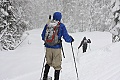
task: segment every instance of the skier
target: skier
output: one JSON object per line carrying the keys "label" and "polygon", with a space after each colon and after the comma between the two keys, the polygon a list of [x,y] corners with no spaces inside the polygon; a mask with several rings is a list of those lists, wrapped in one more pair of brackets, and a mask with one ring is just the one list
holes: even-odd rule
{"label": "skier", "polygon": [[[51,65],[53,67],[55,71],[54,72],[54,80],[59,80],[60,69],[61,70],[62,69],[61,66],[61,59],[62,61],[61,52],[61,47],[62,47],[61,43],[62,42],[58,43],[54,45],[52,45],[52,46],[46,43],[44,44],[46,48],[46,55],[45,53],[46,57],[46,63],[44,72],[43,76],[43,80],[47,80],[48,74],[50,67]],[[66,42],[70,43],[74,41],[74,40],[68,33],[64,24],[62,22],[61,24],[62,14],[59,12],[55,12],[53,15],[53,21],[57,21],[59,24],[59,30],[57,36],[58,34],[58,38],[61,42],[61,37],[63,36],[63,38]],[[46,31],[47,27],[47,23],[44,28],[41,37],[42,35],[42,40],[45,41]]]}
{"label": "skier", "polygon": [[86,43],[91,43],[91,40],[89,38],[87,41],[86,37],[84,37],[80,44],[81,45],[77,48],[79,49],[82,45],[83,53],[86,52],[87,48],[87,46],[88,44]]}

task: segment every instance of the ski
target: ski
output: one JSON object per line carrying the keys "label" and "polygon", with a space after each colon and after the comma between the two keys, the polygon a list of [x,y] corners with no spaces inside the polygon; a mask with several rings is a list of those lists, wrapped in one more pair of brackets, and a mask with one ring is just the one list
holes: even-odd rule
{"label": "ski", "polygon": [[[47,80],[52,80],[52,77],[50,76],[48,76]],[[39,79],[42,80],[44,79]]]}
{"label": "ski", "polygon": [[[14,48],[14,50],[20,46],[25,40],[28,36],[29,34],[30,33],[26,33],[26,35]],[[24,35],[23,34],[23,36],[24,36]]]}

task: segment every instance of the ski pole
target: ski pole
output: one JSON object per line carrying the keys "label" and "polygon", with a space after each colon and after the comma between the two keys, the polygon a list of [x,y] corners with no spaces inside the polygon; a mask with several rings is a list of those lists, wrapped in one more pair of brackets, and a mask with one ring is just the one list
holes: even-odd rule
{"label": "ski pole", "polygon": [[62,41],[61,39],[61,43],[60,43],[62,47],[61,47],[64,59],[65,57],[64,51],[63,48]]}
{"label": "ski pole", "polygon": [[44,58],[43,65],[41,74],[40,79],[41,80],[42,80],[42,76],[44,68],[45,60],[45,56]]}
{"label": "ski pole", "polygon": [[[41,73],[40,80],[42,80],[42,76],[44,68],[46,55],[45,55],[43,63],[42,72]],[[48,25],[51,19],[51,15],[49,15],[49,18],[47,23]]]}
{"label": "ski pole", "polygon": [[78,57],[79,51],[79,50],[78,48],[77,55]]}
{"label": "ski pole", "polygon": [[65,57],[64,50],[63,49],[63,45],[62,47],[62,51],[64,59]]}
{"label": "ski pole", "polygon": [[71,45],[73,56],[74,61],[75,65],[76,72],[77,76],[77,80],[79,80],[77,68],[76,64],[75,57],[73,49],[72,43],[71,41]]}

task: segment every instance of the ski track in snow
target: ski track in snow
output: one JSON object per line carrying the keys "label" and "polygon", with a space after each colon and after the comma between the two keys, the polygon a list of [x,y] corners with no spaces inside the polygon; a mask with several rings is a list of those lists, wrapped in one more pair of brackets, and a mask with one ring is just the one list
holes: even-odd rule
{"label": "ski track in snow", "polygon": [[[120,56],[119,52],[120,52],[119,48],[120,43],[117,43],[113,44],[109,41],[111,41],[111,37],[110,33],[104,32],[84,32],[82,33],[71,33],[75,40],[73,44],[74,51],[76,59],[77,67],[79,76],[79,80],[119,80],[120,78],[120,63],[119,56]],[[14,51],[0,51],[0,75],[0,80],[38,80],[40,79],[41,71],[43,65],[43,61],[44,57],[45,49],[43,45],[43,41],[41,39],[41,29],[38,29],[34,30],[28,31],[30,34],[28,38]],[[63,46],[65,54],[65,60],[63,57],[62,62],[62,68],[60,76],[60,80],[77,80],[77,76],[76,74],[74,62],[72,53],[71,46],[69,43],[65,43],[63,39]],[[86,53],[82,53],[82,49],[80,48],[78,54],[78,50],[77,47],[78,47],[81,40],[84,36],[86,36],[92,40],[92,42]],[[55,69],[51,68],[49,74],[50,76],[54,76],[54,70]],[[103,39],[107,37],[109,38],[107,39]],[[99,34],[99,40],[98,38],[97,34],[98,36]],[[79,35],[80,37],[77,36]]]}

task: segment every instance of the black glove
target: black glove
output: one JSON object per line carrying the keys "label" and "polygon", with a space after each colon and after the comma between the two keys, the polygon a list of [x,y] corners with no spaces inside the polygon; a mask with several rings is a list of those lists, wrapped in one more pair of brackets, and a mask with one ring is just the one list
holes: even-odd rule
{"label": "black glove", "polygon": [[71,42],[74,42],[74,40],[72,36],[70,36],[72,40]]}
{"label": "black glove", "polygon": [[91,40],[89,39],[86,41],[89,43],[91,43]]}

